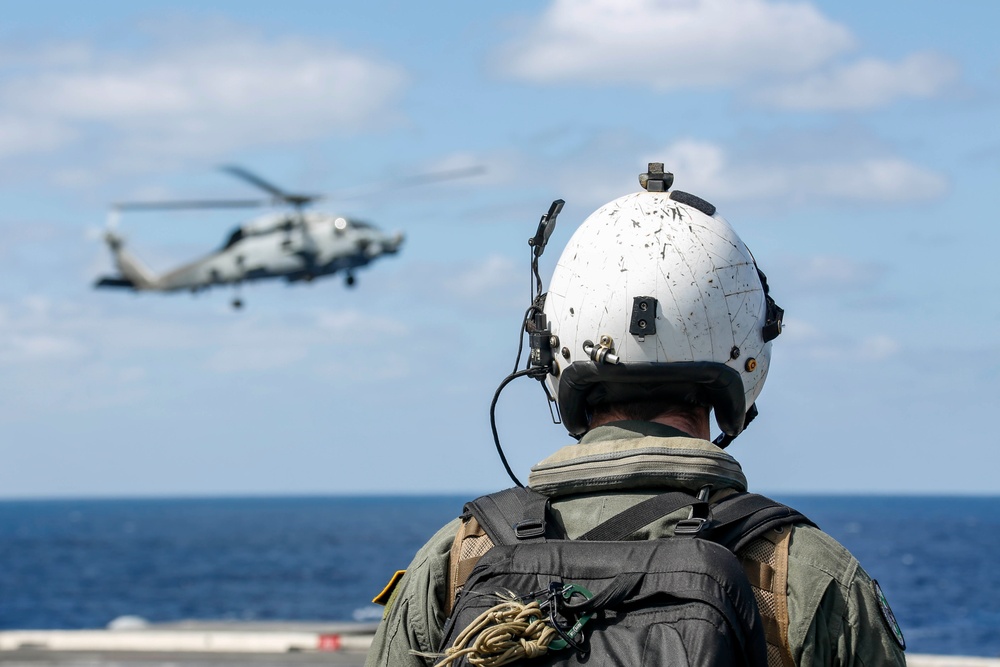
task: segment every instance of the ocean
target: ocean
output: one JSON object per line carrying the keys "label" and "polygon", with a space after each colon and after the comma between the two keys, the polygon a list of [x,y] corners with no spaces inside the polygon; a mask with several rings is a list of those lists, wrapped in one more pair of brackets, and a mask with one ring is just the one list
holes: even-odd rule
{"label": "ocean", "polygon": [[[372,621],[380,618],[381,609],[369,603],[395,570],[405,568],[416,549],[440,526],[460,512],[465,497],[343,497],[0,501],[0,629],[69,629],[105,627],[113,619],[130,614],[155,623],[187,619],[240,620]],[[803,512],[847,547],[882,585],[912,652],[1000,657],[1000,497],[774,496]]]}

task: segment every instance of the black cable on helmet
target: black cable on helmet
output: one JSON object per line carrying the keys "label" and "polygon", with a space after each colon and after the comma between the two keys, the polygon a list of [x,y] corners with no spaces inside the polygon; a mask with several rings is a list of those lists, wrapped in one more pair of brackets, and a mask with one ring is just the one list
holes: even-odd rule
{"label": "black cable on helmet", "polygon": [[540,373],[546,373],[546,369],[532,368],[527,368],[510,374],[501,382],[496,391],[490,406],[490,420],[492,433],[497,451],[507,473],[516,485],[523,488],[524,486],[516,476],[512,470],[501,447],[496,422],[496,415],[495,411],[502,390],[511,382],[519,377],[536,375]]}
{"label": "black cable on helmet", "polygon": [[528,320],[531,318],[536,307],[535,303],[532,303],[525,312],[525,314],[522,320],[519,332],[519,343],[513,371],[511,372],[517,372],[523,350],[524,337]]}
{"label": "black cable on helmet", "polygon": [[[511,468],[502,449],[496,423],[496,407],[502,390],[515,379],[526,376],[533,377],[541,382],[550,404],[553,400],[544,384],[544,379],[552,369],[551,365],[533,361],[530,357],[526,369],[518,370],[523,349],[524,338],[530,321],[534,321],[536,315],[544,319],[542,308],[544,297],[542,293],[542,283],[538,269],[538,259],[543,253],[549,238],[555,226],[556,220],[564,205],[564,200],[554,200],[547,213],[542,216],[535,235],[527,241],[531,251],[531,256],[529,280],[533,283],[534,291],[531,304],[526,311],[520,325],[518,349],[513,372],[502,381],[495,392],[490,408],[490,422],[494,442],[502,463],[508,475],[518,487],[524,487]],[[536,329],[530,330],[535,335]]]}

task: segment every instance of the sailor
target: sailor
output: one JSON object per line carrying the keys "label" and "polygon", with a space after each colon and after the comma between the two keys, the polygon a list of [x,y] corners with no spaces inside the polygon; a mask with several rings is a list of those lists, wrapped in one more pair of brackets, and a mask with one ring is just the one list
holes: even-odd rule
{"label": "sailor", "polygon": [[[673,177],[656,163],[639,178],[644,190],[615,199],[589,216],[571,238],[557,265],[549,289],[528,315],[528,330],[534,332],[533,360],[545,369],[544,380],[568,432],[580,442],[562,448],[532,468],[527,486],[549,497],[550,514],[570,538],[578,537],[611,516],[664,491],[707,492],[710,503],[747,490],[747,481],[737,460],[724,449],[750,423],[768,372],[772,342],[780,334],[783,311],[772,299],[765,276],[738,235],[707,201],[671,188]],[[813,526],[802,524],[771,531],[737,553],[749,576],[766,633],[768,666],[855,665],[905,665],[903,636],[878,585],[843,546]],[[459,518],[442,527],[417,553],[405,574],[396,577],[377,600],[388,605],[365,664],[394,667],[434,665],[438,660],[444,625],[468,568],[490,545],[489,539]],[[676,523],[686,516],[682,510],[652,522],[632,538],[655,539],[671,536]],[[711,415],[722,434],[710,441]]]}

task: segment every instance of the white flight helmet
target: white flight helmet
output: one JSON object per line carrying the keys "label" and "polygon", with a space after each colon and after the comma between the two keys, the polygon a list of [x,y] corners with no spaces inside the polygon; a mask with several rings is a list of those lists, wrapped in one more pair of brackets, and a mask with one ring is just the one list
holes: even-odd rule
{"label": "white flight helmet", "polygon": [[715,207],[693,195],[670,189],[673,178],[660,164],[650,164],[648,173],[639,177],[645,190],[619,198],[592,213],[572,236],[556,267],[543,306],[551,336],[552,366],[546,381],[559,406],[564,425],[576,438],[586,432],[593,404],[659,398],[671,398],[711,405],[722,434],[717,442],[724,446],[739,434],[756,412],[754,405],[768,371],[771,342],[780,332],[783,312],[769,296],[765,276],[759,272],[753,256],[729,224],[715,213]]}

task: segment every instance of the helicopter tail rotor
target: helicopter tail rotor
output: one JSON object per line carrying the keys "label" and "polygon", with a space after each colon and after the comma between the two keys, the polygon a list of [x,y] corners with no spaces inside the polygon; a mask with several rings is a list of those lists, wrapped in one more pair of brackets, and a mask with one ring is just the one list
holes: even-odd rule
{"label": "helicopter tail rotor", "polygon": [[105,230],[102,236],[103,239],[111,251],[116,257],[117,261],[117,256],[124,246],[124,238],[115,231],[109,228]]}
{"label": "helicopter tail rotor", "polygon": [[112,207],[109,211],[103,228],[92,225],[87,227],[85,231],[86,238],[90,240],[102,240],[107,241],[106,236],[109,232],[117,234],[120,220],[120,212],[116,207]]}
{"label": "helicopter tail rotor", "polygon": [[105,226],[103,230],[95,229],[88,230],[87,236],[94,239],[100,239],[106,244],[112,256],[114,264],[118,271],[118,275],[99,278],[95,283],[96,288],[126,288],[134,290],[148,290],[161,288],[157,276],[141,261],[125,248],[125,238],[119,231],[120,212],[117,206],[113,206],[109,212]]}
{"label": "helicopter tail rotor", "polygon": [[109,210],[106,222],[106,229],[115,231],[119,228],[121,215],[121,210],[117,207],[113,207]]}

